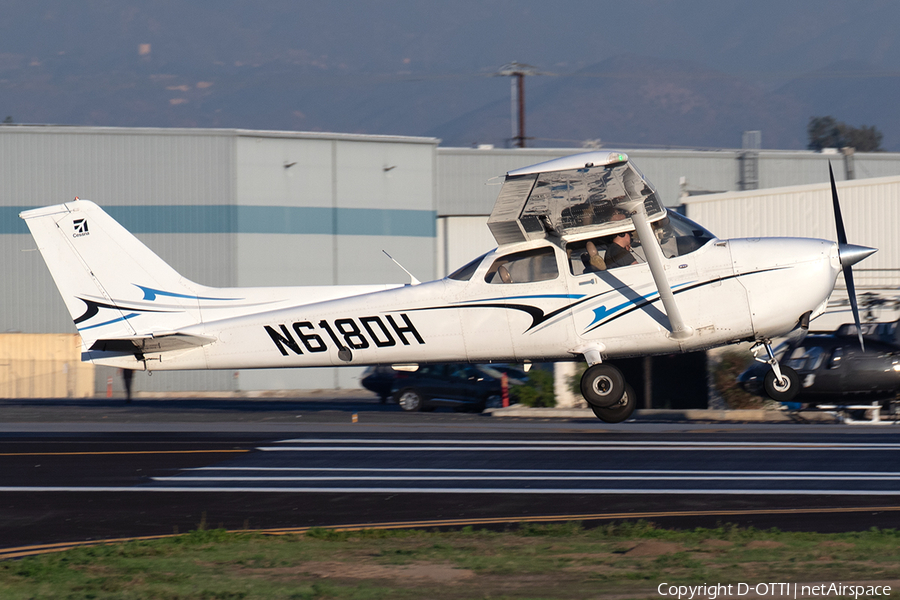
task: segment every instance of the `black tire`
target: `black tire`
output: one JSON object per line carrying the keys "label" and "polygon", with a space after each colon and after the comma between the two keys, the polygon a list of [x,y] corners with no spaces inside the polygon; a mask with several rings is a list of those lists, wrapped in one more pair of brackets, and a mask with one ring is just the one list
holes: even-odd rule
{"label": "black tire", "polygon": [[420,393],[410,387],[399,391],[395,397],[402,410],[409,412],[423,411],[424,400]]}
{"label": "black tire", "polygon": [[769,370],[765,376],[764,381],[764,389],[769,397],[779,402],[788,402],[792,400],[797,396],[801,389],[799,377],[793,369],[782,365],[780,368],[784,380],[782,384],[778,384],[774,370]]}
{"label": "black tire", "polygon": [[587,369],[581,379],[581,391],[584,398],[592,408],[608,408],[617,405],[625,393],[625,380],[620,370],[612,365],[606,364],[595,364]]}
{"label": "black tire", "polygon": [[617,423],[622,422],[630,418],[636,406],[636,396],[634,390],[626,382],[625,386],[625,392],[622,397],[616,405],[611,407],[603,408],[591,406],[591,408],[597,418],[607,423]]}

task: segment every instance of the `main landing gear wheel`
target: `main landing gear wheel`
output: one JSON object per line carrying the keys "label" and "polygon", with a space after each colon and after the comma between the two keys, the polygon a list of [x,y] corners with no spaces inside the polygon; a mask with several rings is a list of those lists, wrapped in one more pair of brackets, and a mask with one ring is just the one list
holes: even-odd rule
{"label": "main landing gear wheel", "polygon": [[792,400],[796,397],[800,390],[800,384],[799,377],[796,372],[792,368],[781,365],[780,369],[782,376],[782,382],[778,381],[774,370],[769,370],[764,379],[764,387],[767,394],[770,398],[779,402],[787,402]]}
{"label": "main landing gear wheel", "polygon": [[582,395],[592,408],[608,408],[617,405],[625,393],[625,382],[624,377],[619,369],[609,364],[598,363],[588,368],[583,375],[580,384]]}
{"label": "main landing gear wheel", "polygon": [[633,389],[626,382],[625,387],[625,392],[617,404],[611,407],[603,408],[591,406],[591,408],[597,418],[608,423],[618,423],[627,420],[632,414],[635,409],[636,401],[636,397]]}

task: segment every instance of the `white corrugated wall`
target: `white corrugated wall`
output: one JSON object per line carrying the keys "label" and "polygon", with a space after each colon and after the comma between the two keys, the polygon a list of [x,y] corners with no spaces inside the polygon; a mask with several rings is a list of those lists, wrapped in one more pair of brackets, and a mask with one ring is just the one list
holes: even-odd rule
{"label": "white corrugated wall", "polygon": [[[690,197],[686,200],[688,216],[704,226],[721,238],[786,236],[791,237],[808,237],[835,240],[837,236],[832,207],[830,183],[817,184]],[[858,288],[900,286],[900,243],[897,232],[900,221],[900,176],[838,182],[837,186],[848,242],[878,248],[878,252],[854,268]]]}

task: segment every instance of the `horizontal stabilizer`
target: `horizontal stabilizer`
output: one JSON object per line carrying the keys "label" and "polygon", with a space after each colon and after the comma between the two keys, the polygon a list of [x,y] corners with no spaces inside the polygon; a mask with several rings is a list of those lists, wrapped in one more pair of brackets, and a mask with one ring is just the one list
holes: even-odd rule
{"label": "horizontal stabilizer", "polygon": [[134,353],[143,353],[163,352],[186,349],[202,346],[213,342],[217,339],[212,337],[180,333],[173,333],[169,334],[162,334],[116,338],[97,339],[90,348],[91,351]]}

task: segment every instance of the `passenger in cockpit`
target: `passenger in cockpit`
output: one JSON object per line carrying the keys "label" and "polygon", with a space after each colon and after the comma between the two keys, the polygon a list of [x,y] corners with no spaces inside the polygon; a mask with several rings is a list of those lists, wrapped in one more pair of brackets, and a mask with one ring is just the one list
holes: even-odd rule
{"label": "passenger in cockpit", "polygon": [[627,231],[615,235],[611,241],[606,252],[605,261],[607,268],[612,268],[636,264],[637,260],[631,252],[631,247],[633,232]]}
{"label": "passenger in cockpit", "polygon": [[584,265],[584,273],[605,271],[607,267],[603,259],[599,254],[594,243],[592,241],[588,241],[586,245],[586,252],[582,253],[581,258]]}

